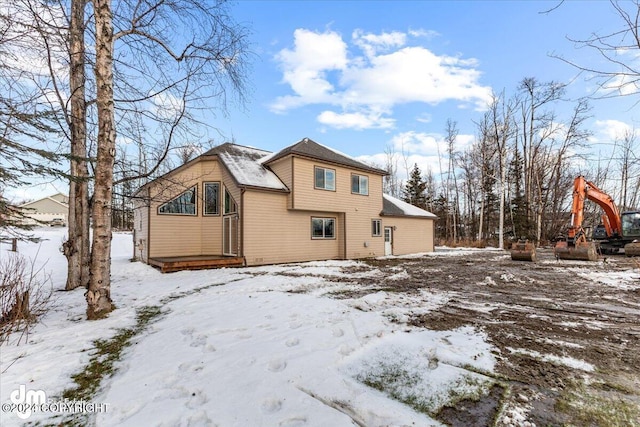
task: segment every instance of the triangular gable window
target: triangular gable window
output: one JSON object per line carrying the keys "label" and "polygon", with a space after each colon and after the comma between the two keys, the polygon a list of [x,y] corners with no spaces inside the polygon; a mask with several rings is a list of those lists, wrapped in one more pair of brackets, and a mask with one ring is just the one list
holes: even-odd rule
{"label": "triangular gable window", "polygon": [[236,203],[231,195],[225,187],[224,208],[224,212],[225,214],[236,213],[237,211],[237,207]]}
{"label": "triangular gable window", "polygon": [[160,206],[158,209],[159,214],[171,214],[192,215],[196,215],[196,195],[197,187],[193,186],[175,198]]}

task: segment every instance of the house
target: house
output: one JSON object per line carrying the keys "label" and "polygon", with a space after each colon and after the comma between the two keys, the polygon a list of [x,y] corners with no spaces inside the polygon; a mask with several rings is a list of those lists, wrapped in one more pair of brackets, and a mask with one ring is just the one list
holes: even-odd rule
{"label": "house", "polygon": [[46,223],[47,224],[56,219],[62,220],[66,225],[67,223],[69,211],[69,200],[67,196],[61,193],[58,193],[53,195],[29,202],[23,204],[19,206],[26,218],[25,218],[24,222],[28,224]]}
{"label": "house", "polygon": [[184,268],[210,267],[217,257],[223,264],[254,265],[334,259],[353,259],[434,251],[434,215],[382,193],[385,172],[306,138],[276,153],[229,143],[222,144],[143,186],[137,191],[134,212],[134,256],[144,262],[161,267],[165,271]]}

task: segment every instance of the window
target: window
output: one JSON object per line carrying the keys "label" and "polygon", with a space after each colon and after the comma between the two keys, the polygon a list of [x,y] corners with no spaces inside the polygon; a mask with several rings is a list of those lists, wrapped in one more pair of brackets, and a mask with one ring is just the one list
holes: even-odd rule
{"label": "window", "polygon": [[192,215],[196,215],[196,193],[197,187],[193,186],[175,198],[166,203],[165,203],[158,208],[158,214],[173,214]]}
{"label": "window", "polygon": [[368,177],[366,176],[352,174],[351,179],[352,193],[355,194],[368,195]]}
{"label": "window", "polygon": [[236,203],[231,195],[227,189],[225,188],[224,209],[224,214],[228,214],[237,212],[237,207]]}
{"label": "window", "polygon": [[335,239],[335,218],[312,218],[312,239]]}
{"label": "window", "polygon": [[204,183],[204,215],[217,215],[220,213],[219,206],[219,199],[220,201],[219,192],[220,184],[216,182],[217,183]]}
{"label": "window", "polygon": [[621,219],[622,221],[622,235],[625,237],[636,237],[640,236],[640,213],[634,213],[630,212],[622,215]]}
{"label": "window", "polygon": [[335,170],[318,167],[315,167],[315,189],[321,189],[326,190],[335,191]]}
{"label": "window", "polygon": [[381,236],[381,220],[379,219],[376,219],[372,220],[372,235],[373,237],[377,237]]}

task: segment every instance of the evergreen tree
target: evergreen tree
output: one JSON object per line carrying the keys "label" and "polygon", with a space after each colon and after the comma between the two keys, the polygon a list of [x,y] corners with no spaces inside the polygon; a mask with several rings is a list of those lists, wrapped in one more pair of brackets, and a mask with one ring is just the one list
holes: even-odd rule
{"label": "evergreen tree", "polygon": [[535,235],[535,228],[533,223],[530,219],[529,212],[529,207],[524,194],[522,186],[523,166],[523,160],[518,150],[516,148],[513,159],[510,164],[508,177],[513,193],[511,200],[509,212],[506,213],[513,228],[513,237],[517,239],[523,238],[534,239]]}
{"label": "evergreen tree", "polygon": [[55,162],[59,160],[59,155],[43,149],[34,147],[38,144],[42,144],[46,136],[53,134],[54,130],[51,126],[52,113],[36,111],[31,104],[22,100],[6,98],[0,94],[0,229],[4,238],[30,239],[26,232],[34,226],[23,223],[28,213],[22,210],[6,197],[7,189],[14,188],[29,184],[32,177],[40,177],[48,175],[62,175],[60,171],[55,168]]}
{"label": "evergreen tree", "polygon": [[408,203],[423,209],[427,209],[427,201],[426,192],[427,184],[425,180],[423,179],[421,171],[416,163],[412,170],[403,192],[403,200]]}

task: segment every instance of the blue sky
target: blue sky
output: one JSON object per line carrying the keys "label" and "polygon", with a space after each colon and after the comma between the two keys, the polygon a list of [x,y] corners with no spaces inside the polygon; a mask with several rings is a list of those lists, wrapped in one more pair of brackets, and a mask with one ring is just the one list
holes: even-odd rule
{"label": "blue sky", "polygon": [[[619,19],[607,1],[567,1],[550,13],[540,13],[555,7],[559,2],[509,1],[240,1],[233,6],[233,16],[253,29],[252,42],[256,56],[250,78],[252,89],[245,111],[232,108],[229,117],[213,121],[228,139],[232,137],[239,143],[276,151],[307,136],[353,156],[380,161],[385,148],[404,140],[412,159],[427,167],[436,167],[438,145],[448,118],[457,121],[461,147],[471,142],[485,102],[491,91],[513,94],[523,77],[535,77],[540,81],[571,82],[566,97],[572,100],[589,94],[595,84],[575,69],[550,55],[556,53],[589,66],[602,62],[595,52],[577,48],[566,38],[584,39],[594,32],[605,34],[620,26]],[[631,99],[593,100],[593,117],[588,123],[594,134],[592,144],[607,144],[618,130],[638,119]],[[559,120],[565,118],[573,104],[567,101],[556,106]]]}
{"label": "blue sky", "polygon": [[[211,130],[208,135],[217,143],[233,140],[240,144],[275,151],[307,137],[363,160],[383,165],[385,149],[404,150],[409,164],[418,163],[424,172],[429,168],[438,176],[440,163],[446,165],[442,140],[447,119],[455,120],[459,129],[457,150],[462,150],[472,143],[483,107],[492,91],[514,95],[519,82],[526,77],[535,77],[541,82],[555,81],[569,83],[565,101],[554,107],[559,120],[567,119],[574,100],[593,92],[594,81],[567,64],[549,55],[554,53],[588,66],[599,67],[604,62],[593,50],[577,48],[568,38],[583,39],[594,33],[607,34],[620,27],[620,20],[607,1],[566,1],[550,13],[541,13],[558,6],[558,1],[298,1],[238,0],[231,8],[232,15],[251,30],[252,65],[248,78],[250,89],[245,108],[231,105],[227,117],[217,112],[204,119],[221,133]],[[592,116],[586,123],[594,135],[590,143],[595,159],[600,151],[606,151],[615,137],[638,121],[637,97],[592,101]],[[65,183],[14,191],[15,197],[40,197],[58,191],[67,191]]]}

